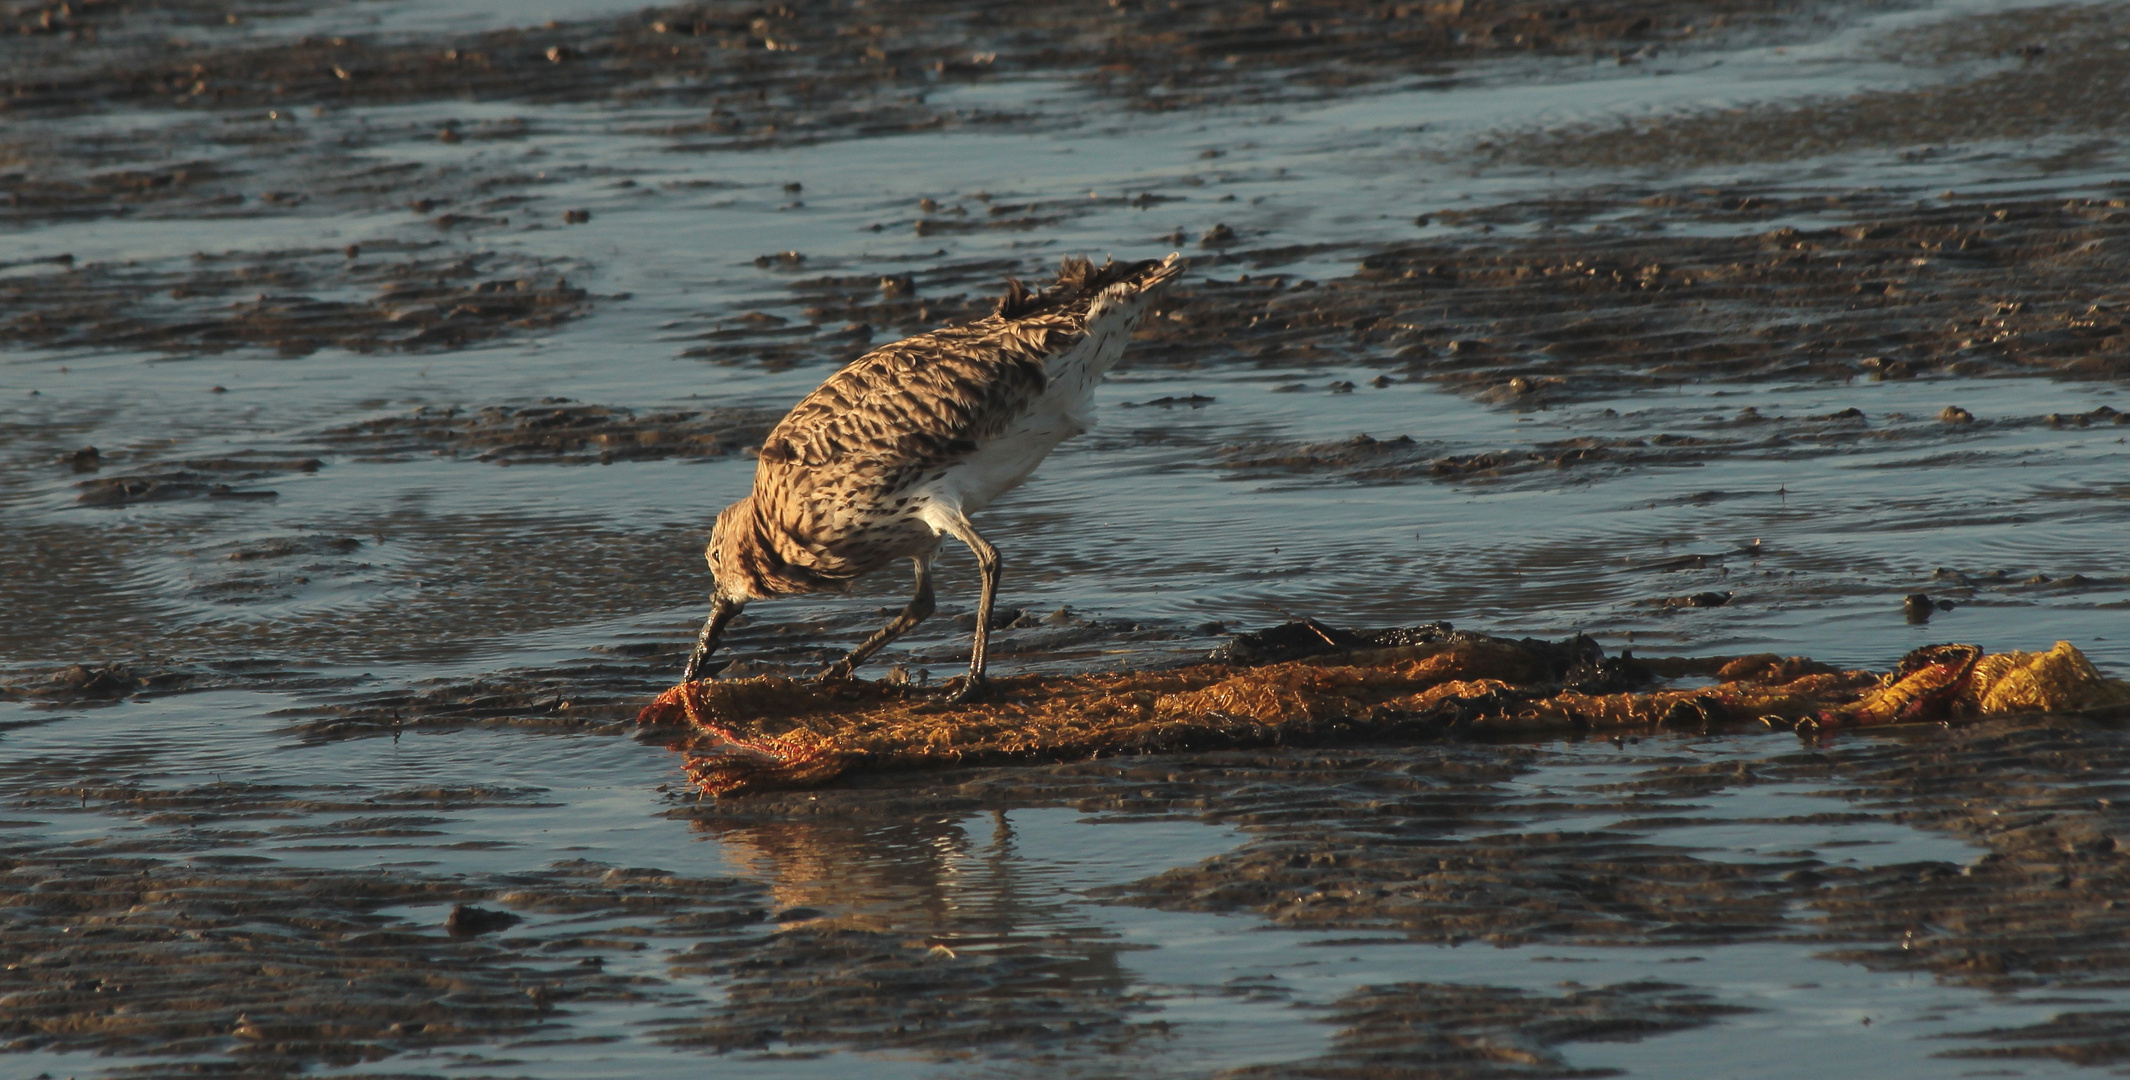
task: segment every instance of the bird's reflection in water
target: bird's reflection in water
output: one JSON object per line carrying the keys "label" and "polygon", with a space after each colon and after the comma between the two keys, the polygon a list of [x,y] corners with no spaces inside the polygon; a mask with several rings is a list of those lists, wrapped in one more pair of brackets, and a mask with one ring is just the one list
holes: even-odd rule
{"label": "bird's reflection in water", "polygon": [[927,814],[892,820],[877,816],[697,824],[716,836],[730,865],[770,888],[779,928],[758,948],[730,953],[709,943],[683,956],[675,968],[709,975],[725,985],[725,999],[715,1015],[670,1035],[676,1041],[736,1050],[829,1044],[855,1049],[913,1049],[949,1057],[1017,1057],[1027,1053],[1113,1053],[1164,1028],[1119,956],[1128,947],[1090,915],[1072,880],[1073,867],[1024,858],[1012,814],[996,812],[970,815]]}

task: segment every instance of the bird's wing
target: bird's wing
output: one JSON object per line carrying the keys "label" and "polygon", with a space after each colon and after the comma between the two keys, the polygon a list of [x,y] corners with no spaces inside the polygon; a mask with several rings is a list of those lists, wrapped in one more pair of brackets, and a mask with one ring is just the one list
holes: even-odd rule
{"label": "bird's wing", "polygon": [[923,334],[876,349],[845,367],[795,406],[763,441],[757,473],[757,488],[806,496],[832,487],[849,496],[898,490],[930,471],[974,451],[978,444],[1004,430],[1045,390],[1047,358],[1077,340],[1071,318],[1004,320],[994,317]]}

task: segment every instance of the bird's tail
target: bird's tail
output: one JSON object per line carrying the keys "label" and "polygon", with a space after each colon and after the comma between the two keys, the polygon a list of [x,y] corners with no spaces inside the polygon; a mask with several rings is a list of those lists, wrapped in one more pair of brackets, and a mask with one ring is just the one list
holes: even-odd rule
{"label": "bird's tail", "polygon": [[1049,288],[1034,292],[1017,280],[1009,281],[1007,294],[998,302],[997,315],[1011,320],[1044,311],[1104,301],[1110,304],[1124,302],[1157,289],[1181,275],[1188,266],[1180,254],[1172,252],[1166,259],[1119,263],[1109,259],[1099,267],[1083,257],[1067,257],[1062,261],[1058,275]]}

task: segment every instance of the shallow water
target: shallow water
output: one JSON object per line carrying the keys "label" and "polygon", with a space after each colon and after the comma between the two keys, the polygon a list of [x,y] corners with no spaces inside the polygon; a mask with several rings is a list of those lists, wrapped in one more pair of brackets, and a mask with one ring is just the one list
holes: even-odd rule
{"label": "shallow water", "polygon": [[[1834,5],[1719,36],[1447,63],[1336,93],[1302,77],[1190,106],[1139,109],[1071,70],[940,78],[914,97],[942,126],[871,133],[822,102],[779,135],[704,127],[705,101],[615,95],[421,96],[262,110],[125,101],[9,120],[6,184],[212,160],[221,173],[0,224],[0,480],[0,681],[33,688],[65,666],[120,663],[180,680],[115,703],[17,693],[0,700],[0,850],[22,922],[10,936],[0,1074],[158,1076],[245,1060],[269,1075],[1109,1075],[1399,1075],[1381,1054],[1429,1054],[1446,1075],[1793,1075],[1799,1045],[1884,1076],[2056,1075],[2121,1064],[2098,1020],[2070,1035],[2006,1031],[2125,1007],[2116,971],[2066,960],[2116,920],[2109,851],[2123,765],[2106,735],[1924,736],[1801,749],[1787,736],[1164,758],[925,776],[727,807],[697,804],[672,754],[621,722],[671,677],[703,607],[702,531],[752,480],[741,446],[600,462],[596,447],[550,458],[349,433],[357,422],[563,399],[651,413],[785,407],[857,350],[963,314],[1011,273],[1040,278],[1061,254],[1191,254],[1197,310],[1267,320],[1264,336],[1192,353],[1191,330],[1159,329],[1100,391],[1101,420],[981,523],[1007,558],[1006,606],[1067,614],[1072,634],[1006,630],[999,668],[1101,668],[1202,656],[1226,632],[1304,615],[1351,627],[1432,622],[1684,656],[1776,652],[1877,669],[1937,640],[2034,649],[2068,638],[2112,674],[2128,673],[2124,384],[2106,371],[1999,358],[1969,338],[1927,364],[1922,345],[1826,346],[1810,364],[1669,362],[1665,319],[1588,333],[1649,340],[1649,354],[1575,361],[1478,330],[1463,290],[1391,295],[1391,318],[1278,337],[1372,288],[1364,259],[1418,248],[1532,262],[1542,244],[1695,243],[1924,214],[2095,199],[2098,230],[2130,177],[2108,121],[1923,147],[1904,139],[1790,160],[1595,165],[1518,151],[1539,134],[1689,122],[1702,111],[1928,91],[2053,63],[2005,48],[1934,61],[1915,44],[2032,3]],[[210,44],[346,34],[413,42],[616,14],[609,3],[328,5],[196,30]],[[732,647],[763,670],[810,668],[866,633],[906,585],[885,573],[850,597],[761,605]],[[940,617],[881,659],[945,675],[962,662],[974,574],[950,550]],[[481,314],[476,285],[524,281],[577,305],[547,321]],[[446,338],[409,339],[390,283],[436,280]],[[1512,868],[1555,875],[1411,899],[1460,857]],[[82,483],[187,470],[164,498],[86,505]],[[2015,926],[1967,926],[1949,880],[2033,907]],[[1803,307],[1774,287],[1722,332],[1761,341]],[[473,940],[444,935],[455,902],[513,911],[523,923]],[[247,314],[296,297],[345,307],[232,339]],[[204,963],[242,965],[223,991],[139,988]],[[2004,272],[2003,303],[2082,310],[2023,277],[2042,256]],[[1451,1018],[1424,1040],[1366,987]],[[284,992],[346,978],[347,1013]],[[2088,324],[2120,315],[2120,282],[2095,281]],[[1913,625],[1901,600],[1920,591],[1956,605]],[[1466,376],[1474,339],[1505,357],[1494,376]],[[1548,916],[1605,893],[1602,913]],[[1486,1008],[1430,1006],[1484,989]],[[909,273],[906,297],[869,283]]]}

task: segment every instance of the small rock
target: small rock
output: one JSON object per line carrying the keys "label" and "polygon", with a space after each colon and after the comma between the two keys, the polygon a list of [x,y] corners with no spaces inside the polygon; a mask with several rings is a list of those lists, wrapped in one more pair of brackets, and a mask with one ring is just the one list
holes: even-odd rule
{"label": "small rock", "polygon": [[1938,415],[1939,421],[1951,424],[1965,424],[1974,422],[1974,417],[1972,413],[1964,408],[1956,405],[1947,405]]}
{"label": "small rock", "polygon": [[447,933],[455,937],[472,937],[505,929],[523,922],[522,917],[509,912],[492,910],[461,903],[454,905],[444,923]]}
{"label": "small rock", "polygon": [[593,216],[588,209],[570,209],[563,213],[563,221],[567,224],[579,224],[588,223]]}
{"label": "small rock", "polygon": [[1904,598],[1902,607],[1905,618],[1911,624],[1926,624],[1938,606],[1927,594],[1917,593],[1908,595]]}
{"label": "small rock", "polygon": [[1238,237],[1234,230],[1224,223],[1218,223],[1203,234],[1200,240],[1201,246],[1210,247],[1216,247],[1234,243]]}

